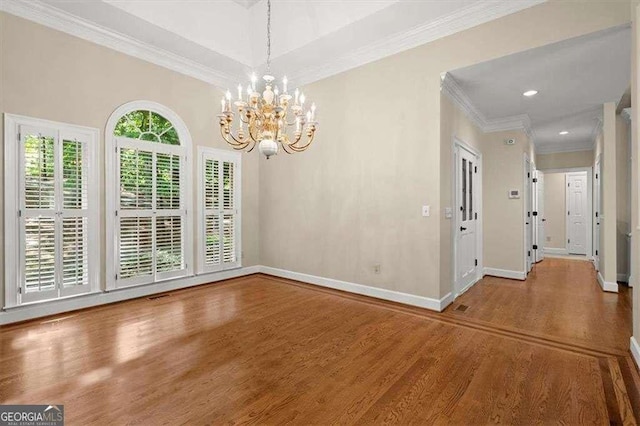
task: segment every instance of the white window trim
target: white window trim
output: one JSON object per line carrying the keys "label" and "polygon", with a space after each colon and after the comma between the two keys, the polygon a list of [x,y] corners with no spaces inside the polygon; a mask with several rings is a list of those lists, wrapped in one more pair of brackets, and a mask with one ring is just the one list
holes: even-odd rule
{"label": "white window trim", "polygon": [[[198,146],[197,187],[197,234],[196,238],[198,259],[197,266],[197,271],[198,275],[218,272],[242,267],[242,208],[241,204],[242,194],[242,167],[241,154],[237,152],[200,146]],[[218,158],[223,161],[226,159],[235,162],[236,165],[235,172],[237,179],[234,179],[235,184],[234,197],[234,205],[237,209],[236,220],[235,238],[236,262],[225,267],[221,262],[220,268],[211,269],[207,267],[205,261],[205,223],[204,188],[204,161],[205,155],[213,156]]]}
{"label": "white window trim", "polygon": [[[106,233],[106,246],[105,263],[106,279],[106,291],[118,289],[116,280],[118,252],[116,231],[117,227],[116,215],[118,195],[118,186],[113,184],[114,180],[117,175],[116,138],[114,134],[115,127],[122,116],[137,110],[146,110],[160,114],[172,123],[177,132],[182,146],[185,150],[185,173],[186,185],[185,200],[186,214],[184,234],[186,238],[184,242],[184,261],[186,265],[186,273],[181,277],[194,275],[193,245],[190,240],[193,233],[193,191],[190,191],[193,175],[191,167],[192,147],[192,138],[185,123],[175,112],[161,104],[152,101],[138,100],[121,105],[111,114],[105,128],[105,157]],[[165,280],[157,280],[147,285],[151,285]],[[160,142],[147,142],[151,144]],[[166,280],[176,279],[172,277]]]}
{"label": "white window trim", "polygon": [[[97,159],[98,145],[100,138],[100,129],[5,113],[4,118],[4,180],[5,200],[4,218],[5,240],[4,244],[5,264],[5,295],[4,307],[8,308],[28,304],[21,303],[19,289],[20,278],[19,263],[19,248],[20,235],[18,223],[20,204],[20,194],[18,180],[20,176],[20,165],[18,159],[20,154],[19,137],[20,126],[47,127],[55,130],[58,134],[67,133],[79,133],[88,136],[89,144],[94,146],[89,152],[88,163],[88,181],[89,188],[98,188],[100,172]],[[89,225],[90,243],[88,248],[89,262],[89,293],[100,292],[100,213],[102,209],[99,191],[88,191],[88,203],[91,207],[88,212]],[[88,294],[83,292],[78,294],[33,302],[38,303],[54,300],[58,300]]]}

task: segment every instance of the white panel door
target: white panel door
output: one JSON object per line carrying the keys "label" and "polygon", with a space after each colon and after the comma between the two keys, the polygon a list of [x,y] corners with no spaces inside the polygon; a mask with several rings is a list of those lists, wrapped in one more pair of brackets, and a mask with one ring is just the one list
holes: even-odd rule
{"label": "white panel door", "polygon": [[536,230],[536,244],[537,248],[535,251],[535,261],[540,263],[544,258],[544,247],[546,235],[545,230],[545,221],[546,223],[544,204],[544,174],[540,171],[535,171],[535,193],[536,203],[535,210],[536,214],[535,218]]}
{"label": "white panel door", "polygon": [[566,174],[567,180],[568,240],[568,250],[570,254],[586,255],[587,251],[587,224],[589,211],[588,207],[587,178],[587,172],[581,172],[577,173],[570,173]]}
{"label": "white panel door", "polygon": [[477,205],[477,157],[466,149],[458,148],[456,158],[456,201],[457,205],[456,238],[456,290],[459,292],[465,289],[477,279],[477,255],[476,251],[478,234],[477,224],[478,220]]}
{"label": "white panel door", "polygon": [[525,161],[525,184],[524,188],[525,218],[525,237],[526,273],[531,271],[533,264],[533,184],[533,169],[528,158]]}

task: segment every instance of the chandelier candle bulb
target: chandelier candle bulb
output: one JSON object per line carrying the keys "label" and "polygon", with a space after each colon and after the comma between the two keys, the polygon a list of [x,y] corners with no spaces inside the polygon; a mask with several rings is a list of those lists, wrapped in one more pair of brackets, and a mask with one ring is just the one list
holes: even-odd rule
{"label": "chandelier candle bulb", "polygon": [[224,113],[226,108],[226,102],[224,96],[221,100],[221,112]]}
{"label": "chandelier candle bulb", "polygon": [[295,91],[295,100],[294,104],[297,105],[299,104],[299,89],[296,88]]}
{"label": "chandelier candle bulb", "polygon": [[284,76],[282,81],[283,85],[283,93],[287,94],[287,88],[288,80],[286,76]]}
{"label": "chandelier candle bulb", "polygon": [[242,85],[239,84],[238,87],[238,100],[241,101],[242,99]]}

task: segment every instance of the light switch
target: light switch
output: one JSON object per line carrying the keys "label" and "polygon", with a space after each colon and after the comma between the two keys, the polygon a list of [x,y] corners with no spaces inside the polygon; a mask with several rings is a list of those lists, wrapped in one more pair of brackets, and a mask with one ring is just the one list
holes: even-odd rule
{"label": "light switch", "polygon": [[426,205],[424,206],[422,206],[422,216],[425,217],[429,217],[430,215],[430,206]]}
{"label": "light switch", "polygon": [[452,208],[450,207],[446,207],[445,210],[445,218],[447,219],[451,219],[452,217]]}

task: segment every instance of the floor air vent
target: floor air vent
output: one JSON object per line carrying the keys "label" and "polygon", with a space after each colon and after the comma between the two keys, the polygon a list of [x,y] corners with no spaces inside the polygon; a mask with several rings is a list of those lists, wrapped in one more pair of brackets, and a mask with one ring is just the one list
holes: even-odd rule
{"label": "floor air vent", "polygon": [[170,294],[159,294],[161,295],[156,295],[148,297],[148,300],[154,300],[170,296]]}
{"label": "floor air vent", "polygon": [[466,305],[460,304],[462,305],[460,305],[455,309],[456,311],[465,312],[468,308],[468,306]]}

